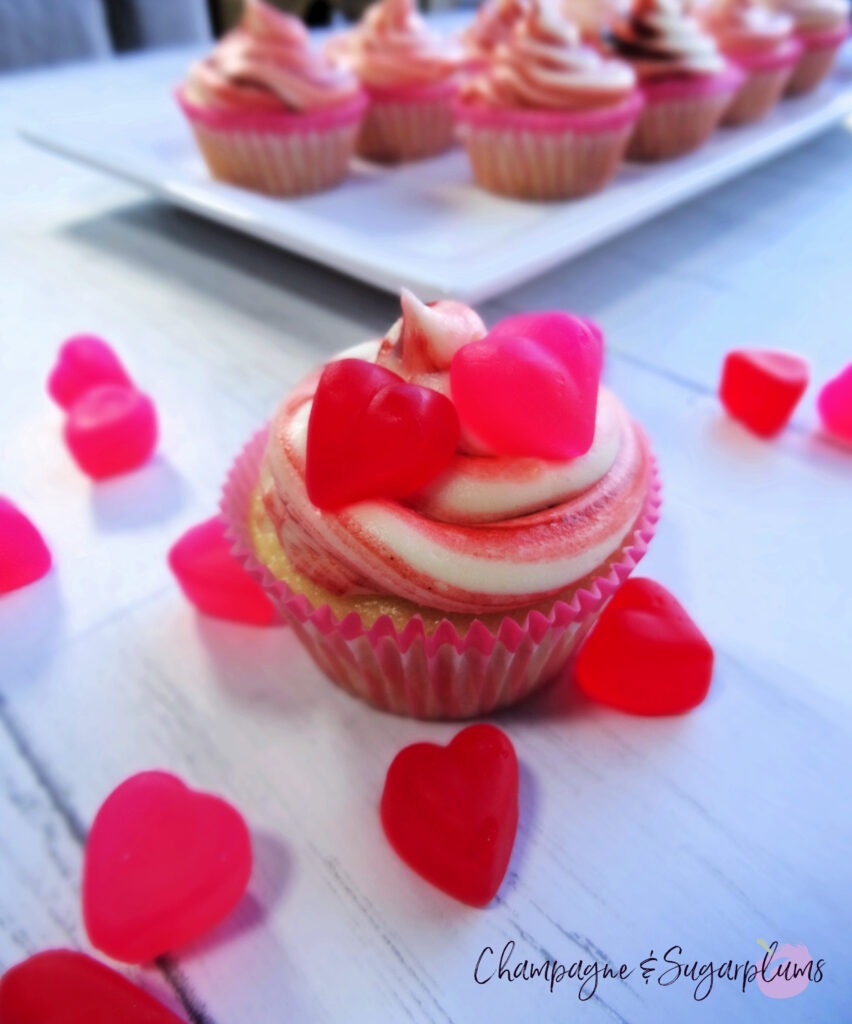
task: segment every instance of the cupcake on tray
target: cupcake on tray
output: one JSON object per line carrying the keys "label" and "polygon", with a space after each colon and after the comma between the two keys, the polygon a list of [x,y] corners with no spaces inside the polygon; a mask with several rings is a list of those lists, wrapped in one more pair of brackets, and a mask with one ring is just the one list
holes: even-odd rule
{"label": "cupcake on tray", "polygon": [[634,73],[626,63],[606,57],[581,43],[577,27],[563,17],[556,6],[540,0],[533,0],[504,43],[497,46],[486,69],[463,85],[455,108],[459,135],[467,150],[476,183],[489,191],[518,198],[561,199],[584,195],[602,188],[615,173],[643,104]]}
{"label": "cupcake on tray", "polygon": [[627,151],[628,159],[651,161],[677,157],[700,147],[714,131],[744,79],[743,73],[725,59],[712,36],[702,28],[683,0],[636,0],[628,16],[616,21],[609,34],[609,42],[614,54],[629,62],[636,72],[646,103]]}
{"label": "cupcake on tray", "polygon": [[256,0],[247,0],[240,25],[221,40],[209,57],[192,66],[184,83],[177,89],[177,99],[190,124],[203,157],[214,178],[265,193],[290,196],[322,190],[337,184],[347,173],[367,101],[355,77],[310,49],[307,31],[301,22]]}
{"label": "cupcake on tray", "polygon": [[739,66],[745,75],[745,79],[722,117],[722,125],[745,124],[759,119],[771,110],[782,95],[802,52],[802,45],[794,35],[792,18],[784,13],[773,11],[758,0],[716,0],[702,12],[702,20],[708,31],[713,35],[722,54]]}
{"label": "cupcake on tray", "polygon": [[263,584],[321,669],[345,690],[385,710],[425,718],[468,718],[514,703],[561,670],[605,603],[645,552],[658,516],[659,484],[647,437],[612,394],[598,387],[603,341],[597,328],[564,312],[511,316],[488,331],[474,310],[455,301],[424,305],[403,292],[403,313],[384,338],[352,348],[307,377],[286,398],[269,426],[248,445],[230,473],[221,508],[238,555]]}
{"label": "cupcake on tray", "polygon": [[791,96],[803,95],[812,91],[820,84],[830,71],[838,51],[850,32],[850,15],[847,0],[768,0],[773,9],[788,14],[793,18],[795,34],[802,45],[802,53],[787,84],[786,95]]}
{"label": "cupcake on tray", "polygon": [[441,153],[452,145],[454,139],[451,103],[457,91],[459,73],[464,63],[464,55],[459,42],[431,33],[417,11],[413,0],[379,0],[368,8],[359,24],[351,30],[330,40],[325,51],[340,66],[356,74],[369,98],[369,106],[358,144],[358,153],[369,159],[382,162],[394,162],[420,159]]}

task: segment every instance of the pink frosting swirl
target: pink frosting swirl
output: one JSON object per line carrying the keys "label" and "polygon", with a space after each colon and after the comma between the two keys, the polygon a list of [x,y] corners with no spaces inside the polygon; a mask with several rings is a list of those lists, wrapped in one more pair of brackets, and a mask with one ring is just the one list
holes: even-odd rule
{"label": "pink frosting swirl", "polygon": [[340,65],[351,70],[364,85],[379,89],[383,88],[433,85],[451,77],[462,67],[463,53],[458,43],[429,32],[422,17],[418,14],[413,0],[380,0],[370,6],[358,26],[349,32],[333,38],[327,46],[327,53]]}
{"label": "pink frosting swirl", "polygon": [[359,92],[358,82],[351,73],[336,67],[326,58],[310,49],[308,33],[300,20],[272,8],[258,0],[247,0],[242,20],[235,30],[227,34],[208,57],[192,66],[185,85],[186,98],[198,106],[230,111],[269,112],[284,110],[294,112],[313,112],[338,105],[354,98]]}
{"label": "pink frosting swirl", "polygon": [[675,76],[694,76],[715,75],[724,72],[726,65],[713,37],[703,29],[684,0],[636,0],[628,16],[617,20],[609,34],[609,41],[614,53],[630,63],[642,81]]}
{"label": "pink frosting swirl", "polygon": [[772,10],[756,0],[719,0],[703,11],[702,20],[707,28],[714,36],[722,52],[734,58],[754,54],[763,56],[782,51],[788,47],[793,31],[793,19],[788,15]]}
{"label": "pink frosting swirl", "polygon": [[474,20],[461,35],[461,41],[469,56],[476,60],[486,60],[498,46],[508,39],[516,23],[524,14],[527,8],[527,0],[487,0],[478,9]]}
{"label": "pink frosting swirl", "polygon": [[533,0],[527,11],[516,21],[508,38],[495,49],[489,68],[467,84],[464,91],[465,98],[484,102],[492,106],[549,110],[580,110],[620,103],[635,89],[636,79],[633,70],[622,61],[606,58],[597,51],[581,44],[579,32],[575,25],[564,18],[556,8],[538,0]]}
{"label": "pink frosting swirl", "polygon": [[[305,488],[306,436],[312,401],[320,374],[317,370],[292,392],[274,418],[262,468],[262,498],[278,538],[295,568],[325,588],[340,594],[390,594],[438,610],[475,614],[508,611],[554,596],[594,572],[617,552],[641,513],[652,471],[652,461],[644,435],[610,392],[600,392],[594,441],[586,455],[562,461],[479,455],[459,449],[448,468],[424,490],[404,501],[374,500],[357,502],[330,513],[311,504]],[[413,373],[400,346],[407,328],[395,327],[386,338],[341,354],[379,362],[414,381],[448,391],[447,367],[452,350],[463,342],[463,327],[473,338],[481,334],[481,322],[454,309],[424,313],[408,304],[420,322],[414,332],[421,343],[427,335],[442,342],[437,366],[419,361]]]}

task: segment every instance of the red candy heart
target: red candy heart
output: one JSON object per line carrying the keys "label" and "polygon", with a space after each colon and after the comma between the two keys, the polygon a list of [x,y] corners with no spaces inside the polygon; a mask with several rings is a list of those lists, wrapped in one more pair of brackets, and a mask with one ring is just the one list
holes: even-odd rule
{"label": "red candy heart", "polygon": [[249,834],[241,815],[221,798],[188,789],[177,777],[157,770],[131,776],[111,793],[96,815],[86,847],[83,886],[84,921],[91,942],[113,959],[131,963],[145,963],[194,939],[221,921],[241,898],[250,877],[252,857]]}
{"label": "red candy heart", "polygon": [[182,1024],[180,1018],[115,971],[83,954],[67,950],[50,950],[33,956],[12,968],[0,980],[0,1021],[4,1024]]}
{"label": "red candy heart", "polygon": [[49,570],[52,563],[51,554],[37,528],[18,508],[5,498],[0,497],[0,595],[27,585],[43,577]]}
{"label": "red candy heart", "polygon": [[533,456],[546,459],[566,459],[584,454],[591,446],[594,435],[598,391],[602,360],[602,341],[599,329],[574,316],[559,312],[512,316],[498,323],[483,340],[467,344],[456,352],[451,365],[451,391],[462,426],[486,448],[499,455]]}
{"label": "red candy heart", "polygon": [[852,362],[843,371],[824,385],[819,394],[817,401],[818,410],[826,430],[848,443],[852,443]]}
{"label": "red candy heart", "polygon": [[313,401],[307,433],[306,484],[310,500],[321,509],[332,510],[350,503],[371,498],[399,498],[408,495],[432,480],[449,462],[459,440],[458,418],[451,402],[435,390],[404,382],[400,377],[385,368],[357,359],[344,359],[330,363],[323,371]]}
{"label": "red candy heart", "polygon": [[107,343],[93,335],[81,334],[69,338],[60,349],[57,362],[49,377],[47,386],[49,394],[62,408],[67,409],[89,389],[102,384],[116,384],[132,387],[132,381],[117,356]]}
{"label": "red candy heart", "polygon": [[683,713],[701,703],[709,691],[714,659],[712,647],[675,597],[660,584],[646,578],[630,578],[620,588],[605,608],[588,638],[580,649],[574,668],[575,677],[583,690],[592,699],[630,713],[651,716]]}
{"label": "red candy heart", "polygon": [[484,906],[496,895],[508,867],[518,823],[518,763],[511,740],[500,730],[491,724],[477,724],[461,730],[446,747],[422,742],[405,748],[396,756],[388,771],[381,803],[381,819],[386,836],[400,858],[428,882],[457,899],[474,906]]}
{"label": "red candy heart", "polygon": [[270,625],[277,617],[271,601],[259,583],[251,577],[233,556],[225,536],[222,520],[216,516],[189,529],[171,548],[168,555],[169,564],[188,600],[205,614],[227,620],[263,626]]}
{"label": "red candy heart", "polygon": [[64,434],[67,445],[79,467],[93,479],[103,479],[138,468],[149,459],[156,445],[158,431],[156,411],[150,398],[132,387],[109,384],[88,389],[70,408]]}
{"label": "red candy heart", "polygon": [[807,386],[809,378],[809,367],[807,361],[792,353],[770,350],[753,349],[729,352],[725,358],[719,392],[721,400],[729,414],[759,436],[770,437],[779,432],[788,421]]}

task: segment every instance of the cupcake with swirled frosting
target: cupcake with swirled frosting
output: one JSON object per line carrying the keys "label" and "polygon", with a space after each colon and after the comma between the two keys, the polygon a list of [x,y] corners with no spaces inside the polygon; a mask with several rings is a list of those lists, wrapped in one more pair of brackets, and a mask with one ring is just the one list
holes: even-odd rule
{"label": "cupcake with swirled frosting", "polygon": [[211,174],[220,180],[274,195],[295,195],[322,190],[337,184],[346,175],[368,101],[354,75],[333,65],[328,59],[311,49],[306,29],[300,21],[257,0],[247,0],[240,25],[222,39],[209,56],[193,65],[176,95]]}
{"label": "cupcake with swirled frosting", "polygon": [[606,601],[645,552],[658,516],[659,484],[647,438],[613,394],[599,386],[603,337],[594,325],[562,312],[512,316],[488,330],[473,309],[456,302],[423,303],[403,292],[403,316],[384,337],[345,352],[295,386],[265,429],[240,456],[225,488],[222,509],[239,557],[261,581],[321,668],[344,689],[389,711],[428,718],[468,718],[516,701],[560,671]]}
{"label": "cupcake with swirled frosting", "polygon": [[830,71],[838,51],[850,32],[850,10],[847,0],[766,0],[773,10],[790,16],[794,23],[794,32],[802,47],[801,55],[787,84],[786,95],[791,96],[803,95],[812,91],[820,84]]}
{"label": "cupcake with swirled frosting", "polygon": [[358,25],[349,31],[331,38],[325,52],[340,66],[356,76],[367,94],[370,102],[358,145],[359,154],[369,159],[384,162],[415,160],[435,155],[447,149],[454,142],[451,102],[457,90],[459,73],[464,63],[464,54],[458,42],[432,32],[417,11],[414,0],[379,0],[368,8]]}
{"label": "cupcake with swirled frosting", "polygon": [[460,136],[467,150],[476,183],[490,191],[518,198],[563,199],[587,194],[602,188],[614,175],[642,105],[634,73],[626,63],[605,56],[582,43],[576,26],[564,18],[555,4],[533,0],[505,41],[495,48],[485,69],[463,85],[455,110]]}
{"label": "cupcake with swirled frosting", "polygon": [[802,45],[795,36],[793,20],[789,15],[772,10],[757,0],[717,0],[702,10],[702,23],[714,37],[721,52],[745,73],[745,79],[723,116],[721,124],[738,125],[758,120],[771,110],[782,95],[802,53]]}
{"label": "cupcake with swirled frosting", "polygon": [[646,103],[627,151],[628,159],[653,161],[681,156],[701,146],[714,131],[743,81],[744,74],[725,58],[712,35],[704,29],[683,0],[636,0],[629,13],[615,22],[608,34],[608,41],[613,54],[630,63],[637,75]]}

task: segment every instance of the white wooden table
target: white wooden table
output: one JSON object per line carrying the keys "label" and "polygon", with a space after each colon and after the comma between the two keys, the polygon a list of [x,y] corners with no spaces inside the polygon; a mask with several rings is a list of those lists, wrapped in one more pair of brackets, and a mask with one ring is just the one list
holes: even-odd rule
{"label": "white wooden table", "polygon": [[[606,376],[653,437],[666,484],[664,519],[642,569],[678,594],[715,644],[718,661],[710,698],[687,717],[644,721],[584,704],[562,683],[497,720],[516,744],[522,767],[521,832],[499,897],[483,912],[463,907],[418,880],[391,852],[378,826],[377,805],[386,768],[398,748],[419,738],[445,742],[457,727],[400,720],[363,707],[324,681],[287,629],[260,631],[200,618],[178,593],[164,554],[184,528],[212,513],[227,463],[303,371],[332,352],[384,329],[397,314],[391,297],[158,204],[131,188],[31,149],[15,136],[15,127],[49,104],[95,103],[85,69],[7,78],[0,85],[0,489],[28,511],[50,539],[57,567],[43,582],[0,600],[0,969],[51,945],[88,948],[80,917],[80,868],[86,829],[106,793],[133,771],[160,766],[235,801],[251,822],[257,862],[248,895],[225,925],[160,968],[128,972],[191,1020],[226,1024],[345,1021],[842,1021],[852,1019],[850,757],[852,746],[851,454],[817,436],[813,386],[789,430],[776,443],[759,443],[723,416],[713,393],[723,353],[732,346],[767,343],[809,354],[817,383],[852,359],[852,133],[844,127],[482,308],[486,320],[527,308],[568,307],[600,320],[609,342]],[[109,338],[161,411],[163,435],[158,459],[133,476],[95,487],[76,471],[60,440],[61,418],[43,391],[47,373],[62,338],[84,329]],[[719,981],[703,1003],[693,1000],[693,983],[644,984],[638,962],[680,944],[688,961],[757,960],[760,939],[803,944],[826,963],[824,981],[783,1002]],[[601,982],[593,998],[580,1002],[577,983],[474,982],[479,952],[511,941],[518,959],[594,960],[635,968],[627,982]],[[137,59],[114,68],[116,94],[145,74]]]}

